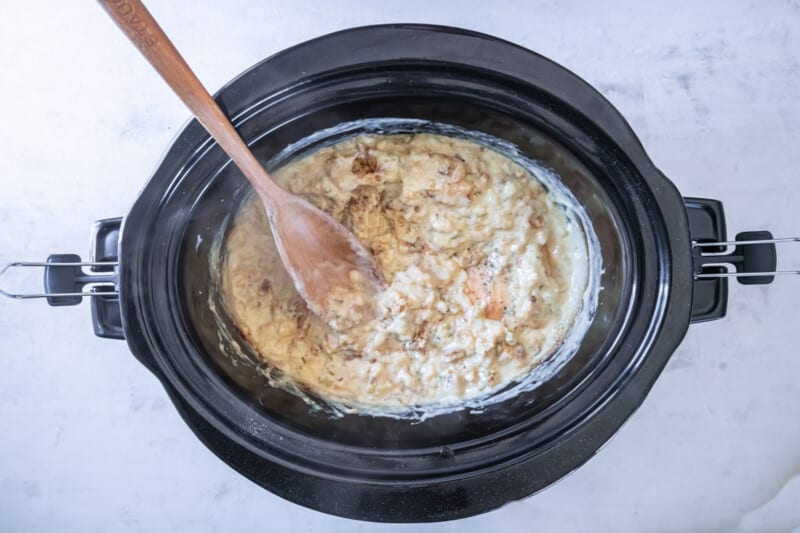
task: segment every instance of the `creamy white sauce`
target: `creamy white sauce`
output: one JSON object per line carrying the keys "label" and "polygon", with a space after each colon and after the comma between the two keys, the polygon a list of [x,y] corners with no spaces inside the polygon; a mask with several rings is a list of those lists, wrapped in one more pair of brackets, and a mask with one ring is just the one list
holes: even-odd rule
{"label": "creamy white sauce", "polygon": [[537,370],[559,366],[573,354],[588,325],[596,300],[600,266],[587,260],[598,256],[596,238],[581,207],[555,177],[528,161],[524,166],[500,153],[497,143],[478,143],[454,136],[420,135],[363,135],[317,151],[282,167],[274,176],[284,186],[302,195],[346,224],[374,254],[389,284],[380,298],[378,318],[343,332],[334,332],[306,309],[281,265],[261,205],[252,198],[236,216],[223,249],[222,289],[225,308],[268,367],[282,374],[278,383],[307,390],[335,405],[374,414],[401,416],[425,416],[467,406],[475,408],[536,385],[544,376]]}

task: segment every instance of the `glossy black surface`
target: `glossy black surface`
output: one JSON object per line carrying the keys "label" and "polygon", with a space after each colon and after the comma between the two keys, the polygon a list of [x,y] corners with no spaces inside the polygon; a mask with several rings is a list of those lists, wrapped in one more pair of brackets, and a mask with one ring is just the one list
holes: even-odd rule
{"label": "glossy black surface", "polygon": [[[777,258],[776,247],[774,243],[746,244],[747,241],[771,240],[775,237],[768,231],[751,231],[738,233],[735,238],[736,241],[742,241],[742,244],[738,244],[732,253],[725,257],[725,261],[733,265],[738,273],[775,272],[777,265]],[[737,277],[738,283],[746,285],[756,285],[769,284],[774,281],[775,276],[748,276],[744,277]]]}
{"label": "glossy black surface", "polygon": [[[94,333],[99,337],[114,339],[124,339],[125,335],[121,315],[119,296],[91,297],[91,314]],[[97,220],[92,226],[91,251],[91,262],[118,262],[118,250],[121,233],[122,217]],[[116,268],[112,266],[98,266],[91,267],[92,272],[114,273]],[[104,287],[94,287],[93,292],[108,292],[110,288]]]}
{"label": "glossy black surface", "polygon": [[[45,293],[51,294],[80,293],[84,285],[86,276],[80,266],[59,266],[45,266],[43,284]],[[47,296],[47,304],[55,307],[76,305],[82,302],[82,296]],[[80,256],[73,254],[53,254],[47,257],[47,263],[72,263],[81,262]]]}
{"label": "glossy black surface", "polygon": [[[488,133],[513,141],[527,153],[546,163],[560,174],[589,212],[596,230],[601,237],[604,268],[599,310],[581,348],[565,367],[540,387],[477,413],[467,409],[413,423],[391,418],[354,415],[331,417],[329,411],[311,411],[302,399],[274,387],[252,366],[237,360],[235,365],[220,351],[218,333],[209,303],[210,270],[220,268],[209,264],[209,246],[238,201],[249,189],[235,169],[229,166],[219,173],[194,206],[192,219],[186,227],[179,270],[184,273],[187,329],[193,329],[201,352],[237,386],[247,401],[259,405],[271,420],[329,443],[371,449],[402,450],[439,449],[443,446],[464,450],[449,468],[457,468],[459,461],[497,461],[503,447],[482,448],[483,442],[495,439],[499,431],[519,431],[518,425],[532,426],[580,391],[579,384],[602,366],[604,357],[613,352],[630,309],[630,294],[639,264],[626,220],[618,211],[629,208],[609,185],[605,189],[599,179],[564,148],[520,120],[464,98],[454,101],[419,96],[408,102],[400,85],[397,95],[384,102],[352,102],[315,112],[311,122],[305,114],[300,124],[284,123],[252,146],[265,162],[275,153],[264,149],[261,142],[267,138],[276,148],[293,143],[316,130],[306,131],[304,124],[331,125],[361,117],[421,117]],[[398,473],[390,463],[384,475],[394,477],[418,475],[418,470],[436,468],[427,457],[415,453],[406,457],[406,466],[420,465]],[[248,124],[269,129],[272,115],[267,107],[248,117]],[[323,140],[329,142],[364,130],[359,128]],[[240,337],[239,342],[251,360],[259,360]],[[371,476],[378,470],[375,458],[368,458]],[[420,73],[414,87],[426,87],[426,78]],[[297,153],[313,148],[296,144]],[[308,96],[309,108],[318,98],[313,94]],[[224,309],[218,299],[214,298],[214,309]],[[534,444],[534,435],[528,435],[528,447]],[[509,453],[520,453],[516,446]],[[481,450],[471,454],[467,449]]]}
{"label": "glossy black surface", "polygon": [[246,190],[243,180],[196,122],[188,123],[125,219],[120,247],[122,320],[131,350],[162,382],[185,419],[202,441],[227,463],[274,493],[309,507],[352,518],[387,521],[425,521],[451,519],[483,512],[546,487],[590,458],[639,405],[686,330],[691,312],[692,272],[688,224],[681,197],[669,181],[653,166],[625,121],[601,95],[577,77],[539,55],[488,36],[447,28],[423,26],[384,26],[349,30],[311,41],[265,60],[232,82],[216,98],[265,164],[288,144],[322,128],[355,118],[388,116],[442,121],[502,137],[554,168],[590,212],[601,241],[606,269],[599,313],[576,358],[537,390],[478,412],[460,412],[419,423],[353,415],[337,419],[312,411],[290,394],[269,387],[250,366],[233,365],[220,355],[208,307],[208,255],[210,243]]}
{"label": "glossy black surface", "polygon": [[[702,243],[723,242],[727,239],[725,216],[722,203],[716,200],[700,198],[684,198],[690,227],[690,233],[693,241]],[[728,296],[728,280],[723,278],[716,279],[698,279],[694,281],[691,322],[696,323],[719,319],[726,316]],[[703,270],[702,263],[698,256],[701,250],[695,249],[693,260],[693,273],[699,273]],[[724,247],[709,247],[704,250],[717,253],[724,251]],[[705,267],[707,272],[722,272],[725,268],[719,267]]]}

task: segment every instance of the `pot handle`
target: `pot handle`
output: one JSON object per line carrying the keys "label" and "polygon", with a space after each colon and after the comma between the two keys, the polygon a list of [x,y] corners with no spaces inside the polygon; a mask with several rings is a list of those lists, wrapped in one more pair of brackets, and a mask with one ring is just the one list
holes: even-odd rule
{"label": "pot handle", "polygon": [[689,220],[693,261],[693,296],[691,322],[702,322],[722,318],[726,315],[728,290],[728,278],[736,278],[739,283],[749,285],[772,283],[776,275],[800,274],[800,270],[776,270],[777,262],[776,243],[800,242],[800,237],[775,239],[769,231],[755,231],[739,233],[734,240],[727,240],[724,210],[721,201],[699,198],[683,198]]}
{"label": "pot handle", "polygon": [[[77,254],[54,254],[49,256],[45,262],[13,262],[6,265],[0,270],[0,276],[12,268],[44,268],[44,292],[36,293],[25,293],[9,292],[0,288],[0,294],[9,298],[20,299],[46,298],[50,306],[72,306],[81,303],[84,297],[92,297],[91,305],[93,328],[96,335],[105,338],[124,339],[119,302],[118,283],[119,279],[117,251],[122,218],[97,220],[92,227],[92,242],[91,261],[83,261]],[[90,267],[90,272],[84,272],[83,267]]]}

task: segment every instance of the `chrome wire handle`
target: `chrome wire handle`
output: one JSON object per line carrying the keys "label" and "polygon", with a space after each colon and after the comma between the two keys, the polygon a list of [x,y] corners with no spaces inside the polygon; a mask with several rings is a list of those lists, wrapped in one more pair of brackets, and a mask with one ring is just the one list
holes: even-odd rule
{"label": "chrome wire handle", "polygon": [[[752,271],[745,269],[739,270],[741,266],[746,267],[746,251],[739,250],[739,246],[770,245],[773,252],[772,260],[774,263],[774,245],[800,242],[800,237],[791,237],[789,238],[747,239],[731,241],[711,242],[693,242],[692,246],[693,250],[701,259],[700,270],[695,272],[695,279],[728,278],[742,278],[769,277],[777,275],[800,275],[800,270],[774,270]],[[710,267],[727,267],[733,263],[738,271],[733,271],[710,273],[703,273],[701,268]],[[701,249],[706,248],[727,248],[734,245],[736,249],[731,253],[726,250],[721,252],[707,252]],[[720,258],[717,263],[714,258]]]}
{"label": "chrome wire handle", "polygon": [[[85,262],[81,261],[67,262],[52,261],[54,262],[11,262],[4,266],[0,272],[0,277],[12,268],[21,268],[32,267],[45,268],[46,277],[50,276],[54,269],[70,268],[69,277],[61,277],[56,285],[63,285],[67,282],[71,287],[79,289],[87,285],[99,287],[115,287],[117,276],[116,269],[119,262]],[[20,299],[96,296],[118,296],[118,290],[110,291],[62,291],[58,290],[39,293],[17,293],[9,292],[0,288],[0,294],[9,298]],[[87,274],[82,270],[82,266],[113,268],[114,272],[110,274],[106,273],[100,274]]]}

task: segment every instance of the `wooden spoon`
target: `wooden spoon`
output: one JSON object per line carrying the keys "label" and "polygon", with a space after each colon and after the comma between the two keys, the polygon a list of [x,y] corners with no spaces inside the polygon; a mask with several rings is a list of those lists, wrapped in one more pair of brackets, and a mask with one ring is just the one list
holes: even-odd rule
{"label": "wooden spoon", "polygon": [[240,169],[262,199],[280,256],[298,291],[311,310],[336,329],[348,328],[375,316],[375,296],[383,287],[382,276],[372,257],[349,231],[328,214],[318,209],[305,200],[283,189],[275,183],[254,156],[226,117],[140,0],[98,0],[105,10]]}

